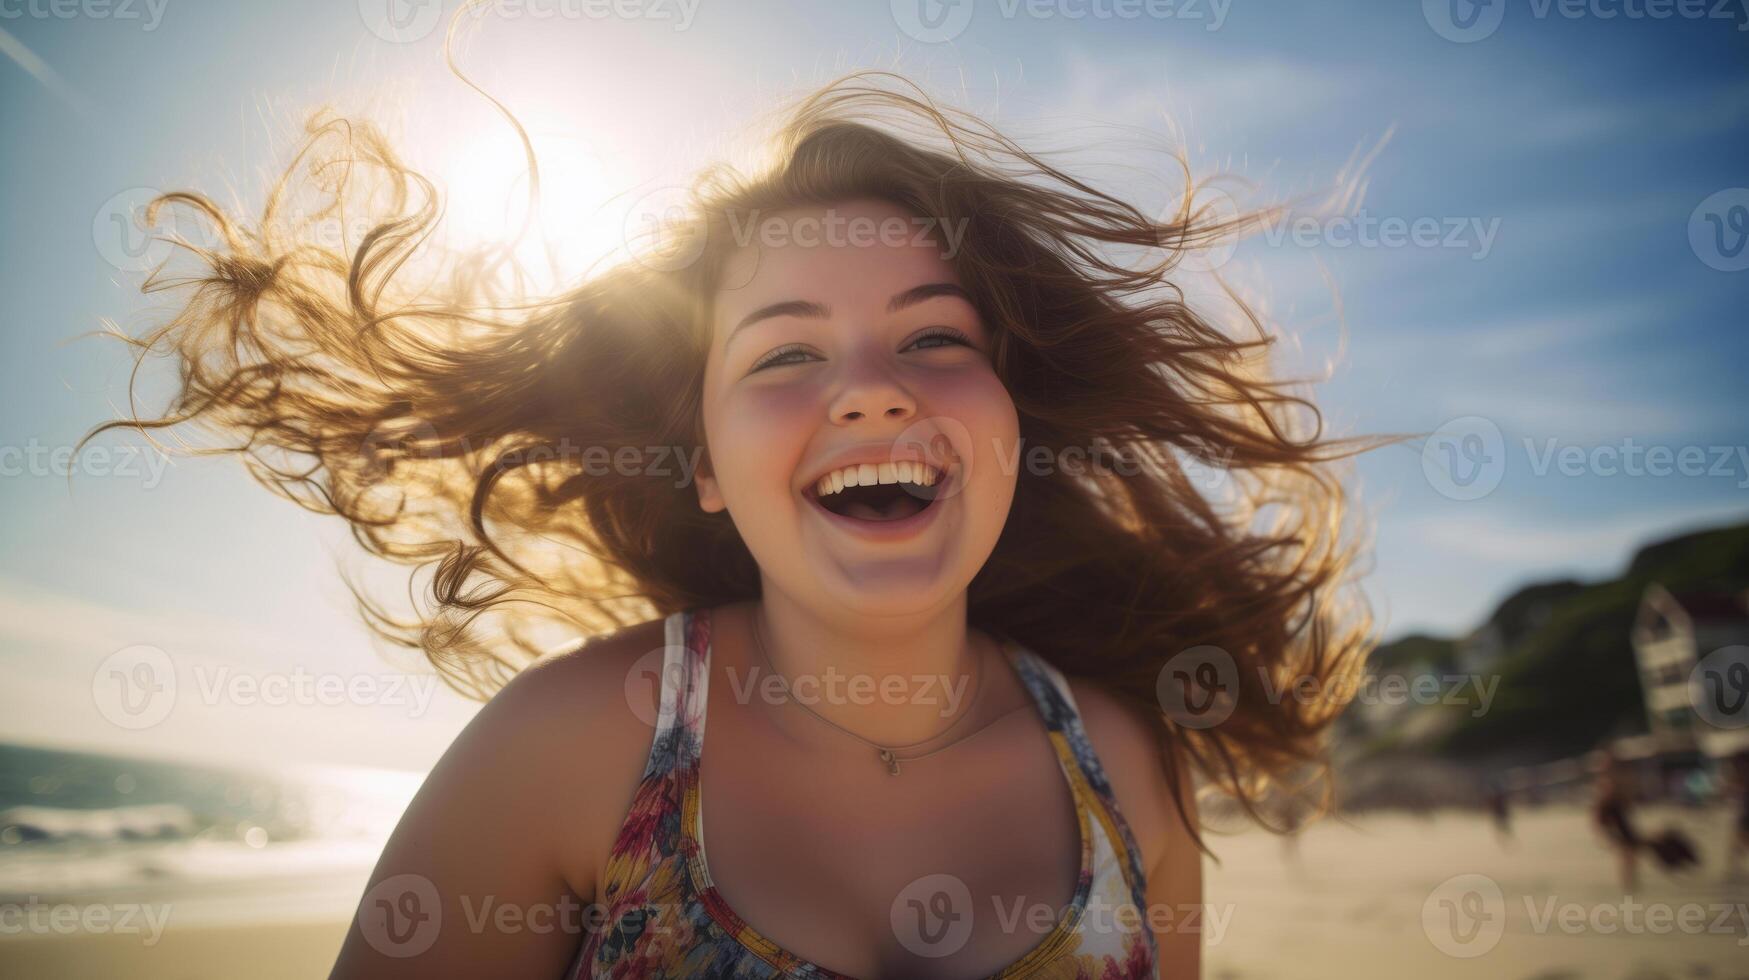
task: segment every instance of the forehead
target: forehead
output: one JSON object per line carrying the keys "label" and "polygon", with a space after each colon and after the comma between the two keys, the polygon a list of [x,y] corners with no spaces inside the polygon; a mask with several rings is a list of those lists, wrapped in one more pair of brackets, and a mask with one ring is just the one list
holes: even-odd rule
{"label": "forehead", "polygon": [[884,308],[894,294],[928,282],[960,282],[947,253],[939,223],[883,201],[853,201],[824,206],[792,209],[746,217],[729,228],[738,238],[726,261],[713,304],[713,329],[720,331],[746,313],[771,303],[795,300],[819,302],[837,310]]}

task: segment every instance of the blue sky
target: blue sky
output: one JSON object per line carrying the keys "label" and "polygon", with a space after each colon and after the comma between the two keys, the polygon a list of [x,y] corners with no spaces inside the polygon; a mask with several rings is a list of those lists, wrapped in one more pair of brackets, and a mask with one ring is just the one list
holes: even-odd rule
{"label": "blue sky", "polygon": [[[552,174],[578,175],[559,203],[580,214],[616,193],[678,179],[742,135],[783,98],[853,67],[898,69],[1022,138],[1074,147],[1103,186],[1157,205],[1173,174],[1108,143],[1110,123],[1181,137],[1199,174],[1219,170],[1251,180],[1261,201],[1326,187],[1355,155],[1372,151],[1365,194],[1340,222],[1242,246],[1225,268],[1299,341],[1283,358],[1305,375],[1335,362],[1316,396],[1341,433],[1439,431],[1484,484],[1430,475],[1419,447],[1392,447],[1360,458],[1354,487],[1376,522],[1374,570],[1366,585],[1386,632],[1463,629],[1523,581],[1611,573],[1646,538],[1749,516],[1749,394],[1741,380],[1749,355],[1749,251],[1732,250],[1749,204],[1749,41],[1743,6],[1703,6],[1731,17],[1632,16],[1641,2],[1428,4],[933,0],[855,4],[626,0],[635,18],[601,18],[582,0],[523,0],[483,24],[463,63],[525,118]],[[113,650],[141,643],[240,671],[386,672],[333,573],[337,560],[389,589],[398,581],[366,566],[341,528],[266,494],[230,458],[147,462],[139,435],[107,435],[112,460],[68,483],[45,454],[123,410],[129,358],[114,341],[71,340],[108,317],[137,330],[150,310],[104,235],[106,207],[131,188],[235,188],[248,201],[283,158],[303,109],[322,101],[363,110],[398,104],[409,145],[455,185],[452,209],[485,228],[503,191],[505,129],[440,66],[437,31],[416,37],[431,7],[403,7],[406,41],[385,40],[380,0],[264,5],[187,0],[59,6],[21,1],[0,5],[0,201],[6,248],[0,283],[0,463],[0,651],[7,673],[0,736],[134,749],[418,766],[431,760],[472,708],[441,693],[425,708],[379,703],[247,711],[184,697],[162,724],[123,730],[93,710],[93,673]],[[1610,462],[1653,446],[1705,460],[1698,473],[1624,473]],[[1438,228],[1438,244],[1347,244],[1346,235],[1397,223]],[[1452,40],[1452,12],[1483,15],[1476,40]],[[920,12],[961,29],[941,42],[918,30]],[[605,242],[598,230],[570,236],[579,251]],[[165,387],[146,378],[145,405]]]}

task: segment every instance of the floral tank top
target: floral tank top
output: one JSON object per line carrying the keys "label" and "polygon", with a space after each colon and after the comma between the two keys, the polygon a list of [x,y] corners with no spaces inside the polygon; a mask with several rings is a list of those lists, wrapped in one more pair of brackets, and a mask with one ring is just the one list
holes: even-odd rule
{"label": "floral tank top", "polygon": [[[705,977],[756,980],[783,977],[805,980],[855,980],[804,960],[759,934],[728,906],[710,879],[702,841],[698,774],[707,700],[711,623],[707,609],[677,612],[666,618],[666,649],[656,732],[642,780],[608,860],[597,925],[587,933],[566,979]],[[1080,872],[1073,901],[1048,935],[1023,956],[988,979],[1011,980],[1022,977],[1055,980],[1122,980],[1155,977],[1157,943],[1137,910],[1146,908],[1146,885],[1137,847],[1084,730],[1065,679],[1054,666],[1021,645],[1003,645],[1039,709],[1076,804],[1081,844]],[[929,942],[944,938],[938,895],[918,902],[918,941]],[[1090,906],[1106,913],[1088,917]]]}

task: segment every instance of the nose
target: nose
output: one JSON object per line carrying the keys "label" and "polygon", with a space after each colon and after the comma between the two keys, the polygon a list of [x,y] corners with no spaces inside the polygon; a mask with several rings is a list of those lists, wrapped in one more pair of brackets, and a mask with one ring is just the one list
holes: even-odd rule
{"label": "nose", "polygon": [[832,400],[829,409],[829,417],[834,424],[844,425],[867,418],[882,418],[898,420],[911,419],[916,413],[916,402],[910,392],[887,372],[874,365],[855,370],[855,374],[847,378]]}

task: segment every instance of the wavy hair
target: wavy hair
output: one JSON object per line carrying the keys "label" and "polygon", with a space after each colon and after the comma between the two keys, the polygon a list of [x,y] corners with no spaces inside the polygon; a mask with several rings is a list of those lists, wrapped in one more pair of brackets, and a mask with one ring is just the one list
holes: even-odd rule
{"label": "wavy hair", "polygon": [[[588,637],[681,609],[756,598],[758,569],[726,513],[703,513],[690,486],[659,473],[659,455],[701,450],[700,398],[711,302],[742,215],[876,197],[965,231],[952,262],[992,332],[994,368],[1016,404],[1024,444],[1056,451],[1097,445],[1127,465],[1021,470],[1007,527],[967,593],[970,624],[1027,645],[1070,674],[1090,678],[1157,721],[1162,764],[1176,775],[1182,759],[1264,825],[1267,796],[1307,772],[1328,776],[1325,736],[1342,705],[1279,695],[1297,679],[1339,691],[1359,674],[1371,643],[1371,616],[1352,579],[1363,545],[1350,526],[1339,464],[1369,443],[1325,437],[1317,406],[1270,370],[1274,334],[1233,291],[1237,328],[1223,329],[1191,308],[1173,276],[1184,256],[1259,228],[1276,210],[1224,215],[1199,206],[1189,176],[1179,204],[1156,217],[1074,178],[967,113],[944,107],[888,72],[857,72],[800,99],[777,126],[769,161],[750,175],[720,164],[697,176],[649,249],[547,296],[530,296],[503,249],[456,255],[431,241],[442,215],[436,186],[403,164],[378,129],[321,111],[253,224],[194,192],[168,193],[154,202],[211,225],[207,243],[180,242],[192,271],[156,270],[141,288],[178,297],[165,321],[140,337],[109,331],[146,357],[172,358],[182,383],[162,415],[111,420],[90,431],[198,424],[236,438],[195,454],[238,453],[262,484],[311,511],[342,516],[370,554],[430,573],[427,608],[397,619],[347,582],[370,629],[399,646],[420,649],[453,688],[482,701],[542,651],[532,632],[543,621]],[[1228,716],[1206,725],[1174,709],[1173,657],[1197,648],[1219,651]],[[355,244],[319,245],[285,229],[292,211],[318,219],[369,213],[369,231]],[[1197,487],[1196,467],[1225,476],[1221,500]]]}

